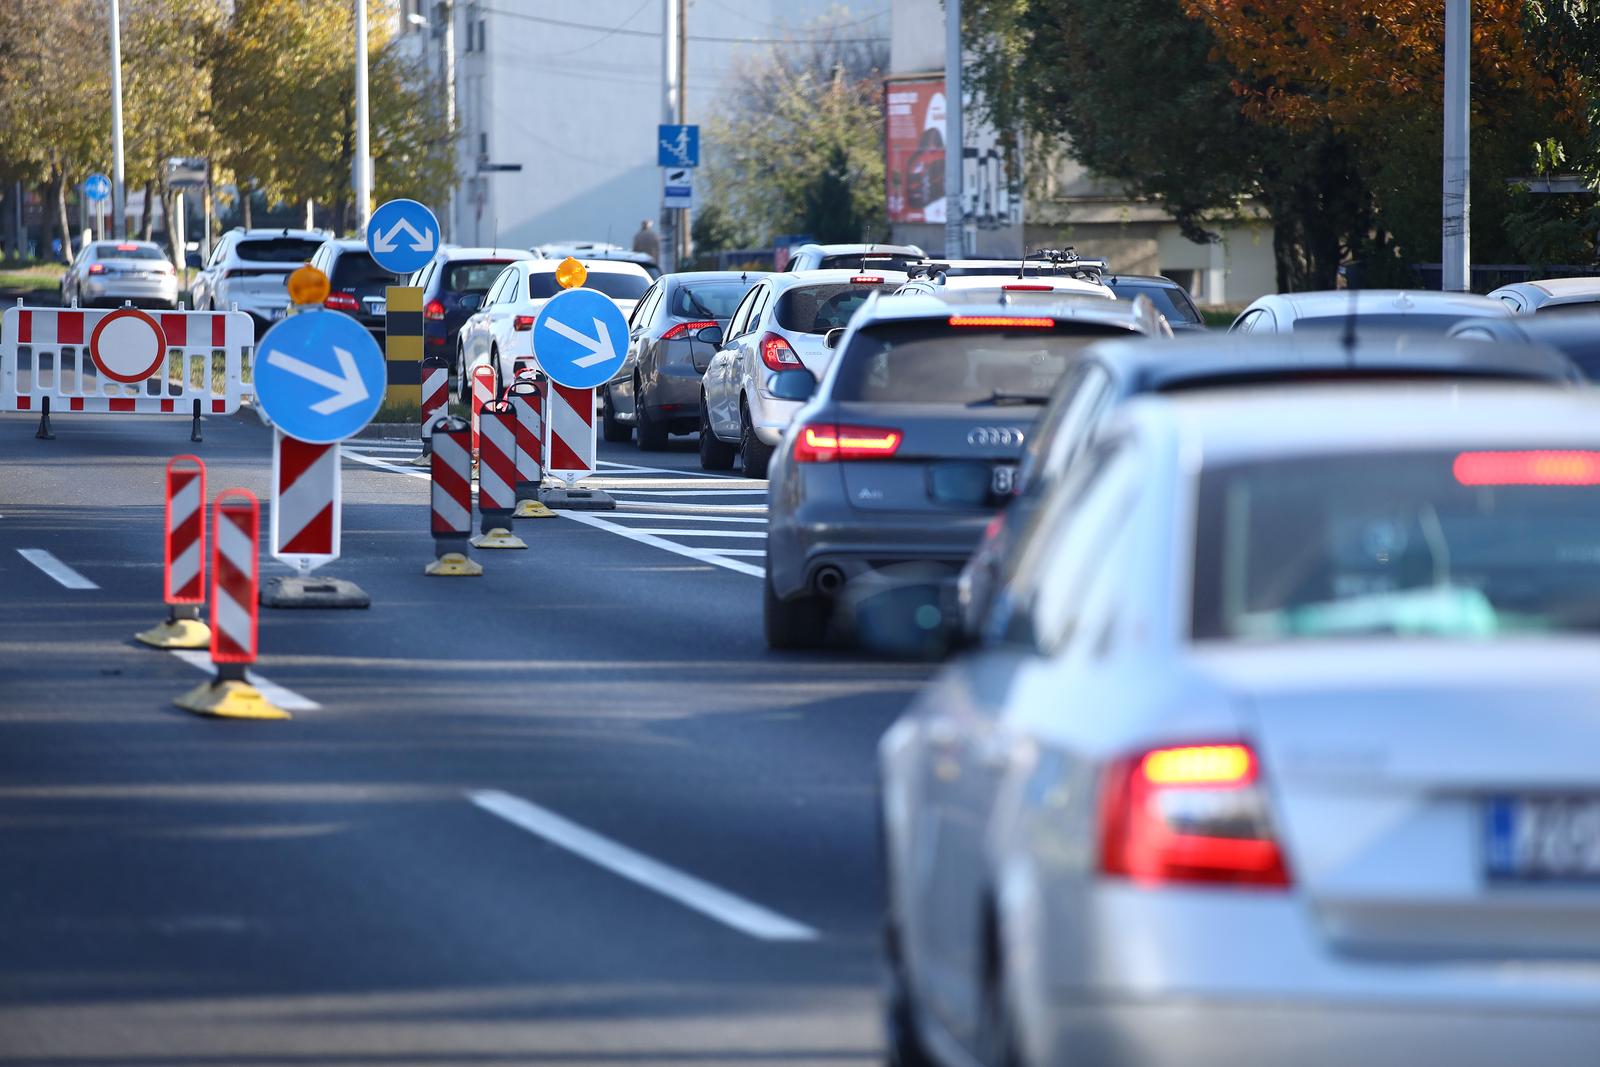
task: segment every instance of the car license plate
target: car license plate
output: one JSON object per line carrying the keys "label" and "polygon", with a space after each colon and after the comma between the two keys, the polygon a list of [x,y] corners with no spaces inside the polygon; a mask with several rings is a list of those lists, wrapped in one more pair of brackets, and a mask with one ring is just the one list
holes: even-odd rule
{"label": "car license plate", "polygon": [[1017,467],[1012,464],[1000,464],[993,467],[991,477],[991,492],[997,496],[1008,496],[1012,494],[1015,482]]}
{"label": "car license plate", "polygon": [[367,303],[368,313],[372,315],[386,315],[386,300],[369,300]]}
{"label": "car license plate", "polygon": [[284,319],[287,313],[287,308],[275,308],[270,310],[270,316],[271,320],[276,321]]}
{"label": "car license plate", "polygon": [[1494,797],[1486,804],[1486,868],[1489,879],[1499,881],[1600,881],[1600,796],[1567,797]]}

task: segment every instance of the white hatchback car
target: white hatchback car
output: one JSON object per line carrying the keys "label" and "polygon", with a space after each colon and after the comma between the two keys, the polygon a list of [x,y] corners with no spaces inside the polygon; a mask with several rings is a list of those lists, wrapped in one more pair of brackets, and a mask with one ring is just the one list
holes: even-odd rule
{"label": "white hatchback car", "polygon": [[769,275],[751,289],[734,312],[726,330],[712,326],[697,335],[719,347],[702,378],[701,463],[706,469],[727,469],[738,454],[746,477],[765,478],[772,451],[802,402],[776,398],[769,387],[772,376],[783,370],[806,369],[819,381],[834,354],[824,341],[829,332],[846,326],[853,314],[874,293],[891,293],[905,281],[905,274],[891,271],[817,270]]}
{"label": "white hatchback car", "polygon": [[1344,330],[1353,317],[1357,329],[1390,332],[1424,332],[1444,334],[1457,322],[1472,317],[1504,318],[1514,314],[1508,305],[1490,297],[1468,293],[1425,290],[1330,290],[1268,295],[1257,298],[1231,323],[1229,333],[1279,333]]}
{"label": "white hatchback car", "polygon": [[224,234],[214,248],[211,256],[191,285],[192,306],[197,310],[227,310],[232,307],[250,314],[255,319],[258,334],[286,315],[289,303],[286,281],[289,274],[309,262],[330,236],[322,231],[289,229],[273,230],[239,228]]}
{"label": "white hatchback car", "polygon": [[1045,504],[1008,593],[995,605],[983,646],[944,669],[882,738],[880,753],[889,927],[892,1063],[1213,1067],[1286,1063],[1314,1067],[1594,1063],[1600,1032],[1600,403],[1584,393],[1501,385],[1421,384],[1219,392],[1133,402]]}
{"label": "white hatchback car", "polygon": [[[512,381],[514,358],[533,358],[532,329],[539,312],[550,299],[562,291],[555,273],[561,261],[547,258],[518,261],[507,266],[486,293],[478,309],[465,323],[458,334],[456,366],[463,369],[456,388],[463,401],[470,397],[472,373],[479,364],[494,366],[501,384]],[[630,261],[581,261],[588,272],[584,286],[609,296],[627,318],[653,282],[643,267]]]}

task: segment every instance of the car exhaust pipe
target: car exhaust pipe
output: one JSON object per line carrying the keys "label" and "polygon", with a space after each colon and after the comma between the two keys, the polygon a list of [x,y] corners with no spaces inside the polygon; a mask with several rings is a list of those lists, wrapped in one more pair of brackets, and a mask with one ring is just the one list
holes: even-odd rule
{"label": "car exhaust pipe", "polygon": [[814,585],[818,593],[831,596],[837,593],[845,584],[845,576],[841,569],[836,566],[828,565],[819,569],[814,579]]}

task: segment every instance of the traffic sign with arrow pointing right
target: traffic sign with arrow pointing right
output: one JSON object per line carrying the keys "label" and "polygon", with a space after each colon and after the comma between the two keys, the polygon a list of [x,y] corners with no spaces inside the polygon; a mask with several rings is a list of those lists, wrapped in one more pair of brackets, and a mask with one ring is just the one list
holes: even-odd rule
{"label": "traffic sign with arrow pointing right", "polygon": [[407,199],[397,199],[386,202],[373,212],[367,230],[367,245],[375,261],[385,270],[398,274],[409,274],[426,265],[438,248],[440,227],[434,213],[421,203]]}
{"label": "traffic sign with arrow pointing right", "polygon": [[258,398],[268,418],[288,436],[314,444],[330,444],[352,435],[367,424],[382,404],[386,385],[386,367],[383,355],[370,333],[355,320],[339,312],[318,309],[300,312],[274,325],[259,342],[255,364],[255,386]]}
{"label": "traffic sign with arrow pointing right", "polygon": [[594,388],[607,382],[621,367],[626,357],[628,337],[626,320],[612,300],[596,290],[575,287],[559,293],[548,301],[540,311],[533,325],[533,349],[540,366],[550,379],[561,385],[577,389]]}

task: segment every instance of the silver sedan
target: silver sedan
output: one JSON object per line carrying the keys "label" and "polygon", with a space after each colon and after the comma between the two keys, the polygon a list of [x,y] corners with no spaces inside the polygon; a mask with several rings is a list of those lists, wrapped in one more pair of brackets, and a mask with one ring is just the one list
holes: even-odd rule
{"label": "silver sedan", "polygon": [[61,281],[62,305],[76,303],[82,306],[115,306],[128,301],[138,307],[175,308],[178,297],[177,277],[170,261],[157,243],[143,241],[97,241],[89,244],[77,257]]}

